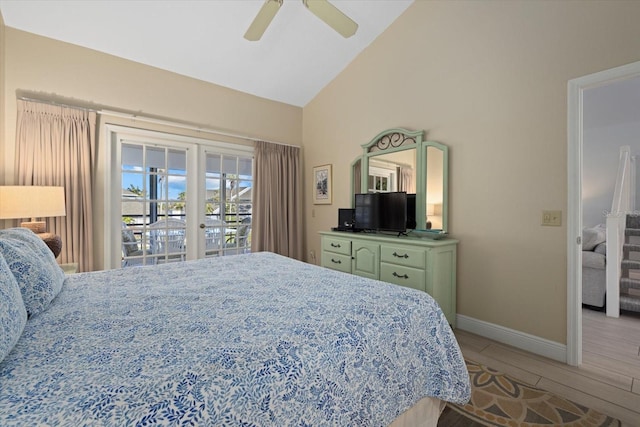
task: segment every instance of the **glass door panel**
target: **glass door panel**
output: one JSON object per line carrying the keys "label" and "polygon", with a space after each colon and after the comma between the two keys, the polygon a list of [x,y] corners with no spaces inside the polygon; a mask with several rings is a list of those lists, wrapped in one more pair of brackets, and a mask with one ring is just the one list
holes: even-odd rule
{"label": "glass door panel", "polygon": [[249,252],[250,248],[251,212],[252,214],[253,161],[252,157],[232,154],[226,154],[205,150],[205,220],[204,224],[205,234],[205,256],[209,257]]}
{"label": "glass door panel", "polygon": [[225,223],[223,218],[224,212],[221,202],[221,194],[220,187],[222,180],[221,161],[222,157],[220,154],[204,151],[205,155],[205,220],[204,224],[205,234],[205,256],[208,257],[221,255],[224,245],[225,227]]}
{"label": "glass door panel", "polygon": [[170,148],[134,141],[121,143],[121,173],[122,191],[121,206],[122,228],[122,266],[147,265],[186,260],[187,208],[187,149]]}

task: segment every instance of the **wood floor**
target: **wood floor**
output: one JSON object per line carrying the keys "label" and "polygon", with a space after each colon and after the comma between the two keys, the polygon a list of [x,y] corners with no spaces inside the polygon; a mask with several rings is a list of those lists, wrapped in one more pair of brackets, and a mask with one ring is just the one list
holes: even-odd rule
{"label": "wood floor", "polygon": [[640,316],[626,313],[617,319],[606,317],[604,313],[583,309],[583,364],[577,368],[539,356],[460,330],[454,331],[465,357],[510,375],[522,381],[602,412],[621,420],[623,427],[640,427]]}

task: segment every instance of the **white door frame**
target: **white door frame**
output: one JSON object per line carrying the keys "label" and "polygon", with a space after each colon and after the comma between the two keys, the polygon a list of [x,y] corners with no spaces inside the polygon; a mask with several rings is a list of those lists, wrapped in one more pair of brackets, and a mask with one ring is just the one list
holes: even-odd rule
{"label": "white door frame", "polygon": [[640,76],[640,61],[575,79],[568,81],[568,202],[567,223],[567,350],[567,361],[568,365],[579,366],[582,362],[582,313],[581,309],[582,281],[581,237],[582,223],[582,172],[583,144],[583,94],[585,90],[605,85],[617,81]]}

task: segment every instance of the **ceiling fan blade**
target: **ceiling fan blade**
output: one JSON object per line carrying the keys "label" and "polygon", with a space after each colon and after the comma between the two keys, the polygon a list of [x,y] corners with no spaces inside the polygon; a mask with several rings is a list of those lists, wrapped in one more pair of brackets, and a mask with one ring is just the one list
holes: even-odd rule
{"label": "ceiling fan blade", "polygon": [[250,41],[256,41],[260,39],[278,11],[284,0],[266,0],[246,32],[244,38]]}
{"label": "ceiling fan blade", "polygon": [[347,38],[355,34],[359,25],[326,0],[302,0],[304,5],[314,14],[323,21],[344,37]]}

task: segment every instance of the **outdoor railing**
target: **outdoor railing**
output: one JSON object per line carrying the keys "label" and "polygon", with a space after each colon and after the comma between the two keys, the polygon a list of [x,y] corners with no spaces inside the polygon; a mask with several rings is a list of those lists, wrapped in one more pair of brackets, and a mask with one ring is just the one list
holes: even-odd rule
{"label": "outdoor railing", "polygon": [[[227,254],[243,253],[250,251],[251,233],[251,215],[244,214],[242,215],[228,215],[229,222],[224,222],[209,216],[205,230],[207,234],[205,238],[205,256],[217,256]],[[157,236],[151,234],[152,228],[148,222],[149,216],[141,215],[122,215],[122,221],[127,224],[128,230],[133,234],[142,253],[134,256],[126,257],[123,248],[123,265],[130,265],[155,264],[161,260],[167,261],[170,254],[174,259],[176,255],[167,251],[156,253],[156,248],[158,247]],[[183,215],[162,215],[161,218],[182,219]],[[181,252],[181,259],[185,259],[186,253],[186,244]],[[169,227],[168,232],[175,231],[179,229]],[[186,234],[186,228],[180,227],[181,232]],[[217,237],[208,234],[219,235]]]}

